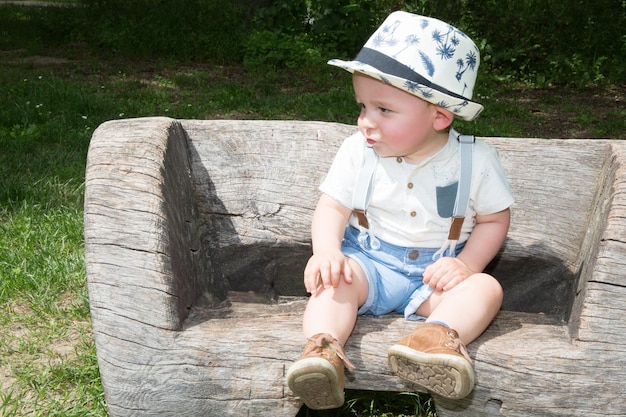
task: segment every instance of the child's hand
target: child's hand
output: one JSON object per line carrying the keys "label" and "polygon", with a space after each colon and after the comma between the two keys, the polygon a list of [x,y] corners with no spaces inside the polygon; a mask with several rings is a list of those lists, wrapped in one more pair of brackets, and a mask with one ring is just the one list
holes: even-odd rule
{"label": "child's hand", "polygon": [[423,282],[429,285],[434,289],[438,291],[446,291],[451,289],[474,273],[464,262],[457,258],[447,257],[442,257],[426,268],[423,277]]}
{"label": "child's hand", "polygon": [[334,287],[338,287],[341,277],[348,284],[352,284],[352,271],[343,253],[338,249],[315,254],[310,258],[304,272],[304,284],[308,293],[315,294],[320,287],[327,288]]}

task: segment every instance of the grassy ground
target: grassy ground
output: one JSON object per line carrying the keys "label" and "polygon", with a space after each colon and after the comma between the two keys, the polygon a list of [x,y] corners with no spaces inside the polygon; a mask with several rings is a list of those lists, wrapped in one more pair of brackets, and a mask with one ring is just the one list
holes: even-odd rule
{"label": "grassy ground", "polygon": [[[105,120],[160,115],[181,118],[289,119],[324,120],[353,123],[358,110],[353,101],[348,75],[330,67],[302,73],[281,72],[259,77],[237,67],[216,66],[205,63],[123,59],[101,54],[84,44],[74,43],[52,48],[34,50],[26,44],[0,45],[0,416],[106,416],[106,411],[91,335],[83,256],[82,217],[84,171],[87,148],[93,130]],[[459,130],[483,136],[597,138],[626,139],[626,87],[607,84],[577,90],[560,87],[540,89],[484,77],[475,97],[488,109],[476,122],[458,124]],[[320,413],[301,411],[302,416],[427,416],[433,412],[428,396],[350,392],[345,410]]]}

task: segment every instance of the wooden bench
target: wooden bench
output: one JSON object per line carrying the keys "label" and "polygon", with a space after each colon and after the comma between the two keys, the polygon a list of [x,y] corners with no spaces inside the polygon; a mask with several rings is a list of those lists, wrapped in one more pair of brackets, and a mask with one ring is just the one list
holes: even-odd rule
{"label": "wooden bench", "polygon": [[[317,122],[273,121],[206,121],[147,118],[105,122],[94,132],[88,155],[85,197],[85,244],[87,275],[97,354],[108,410],[112,416],[295,416],[301,405],[285,385],[284,371],[302,353],[301,317],[306,298],[301,275],[310,252],[310,218],[318,197],[317,188],[342,140],[356,130],[354,126]],[[468,348],[475,361],[477,385],[470,397],[457,402],[434,397],[438,416],[626,416],[626,143],[618,141],[484,138],[498,148],[516,196],[510,232],[504,247],[488,269],[501,280],[506,293],[503,308],[487,331]],[[406,391],[412,389],[389,373],[386,349],[415,326],[398,315],[360,318],[345,350],[358,369],[345,388],[384,391]]]}

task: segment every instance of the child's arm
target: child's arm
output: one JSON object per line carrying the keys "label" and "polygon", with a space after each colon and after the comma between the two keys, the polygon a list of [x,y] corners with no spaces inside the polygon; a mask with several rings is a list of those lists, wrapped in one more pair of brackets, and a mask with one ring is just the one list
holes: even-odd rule
{"label": "child's arm", "polygon": [[347,283],[352,283],[352,272],[341,250],[341,245],[347,223],[352,211],[324,193],[320,198],[313,217],[311,232],[312,232],[312,243],[313,255],[308,262],[304,272],[304,283],[308,292],[315,294],[320,285],[326,288],[332,286],[337,287],[342,276]]}
{"label": "child's arm", "polygon": [[508,231],[510,222],[510,209],[506,209],[497,213],[486,215],[476,215],[476,224],[465,246],[456,258],[446,257],[441,258],[425,270],[424,277],[424,282],[436,289],[442,291],[447,291],[473,274],[482,272],[487,265],[496,255],[504,241]]}

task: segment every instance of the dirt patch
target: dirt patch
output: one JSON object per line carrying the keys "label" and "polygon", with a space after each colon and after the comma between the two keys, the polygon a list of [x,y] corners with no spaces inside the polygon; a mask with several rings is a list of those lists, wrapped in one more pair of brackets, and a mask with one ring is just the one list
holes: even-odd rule
{"label": "dirt patch", "polygon": [[7,64],[14,65],[29,64],[35,66],[49,66],[69,64],[77,61],[62,57],[54,56],[27,55],[26,50],[22,49],[16,49],[18,50],[4,51],[0,51],[0,60],[4,61]]}
{"label": "dirt patch", "polygon": [[[523,125],[525,136],[532,137],[557,138],[601,138],[626,139],[626,131],[624,121],[626,117],[626,85],[609,85],[583,88],[565,87],[537,88],[516,88],[508,89],[497,95],[494,99],[524,110],[521,114],[528,118],[521,117],[517,122]],[[606,132],[598,127],[600,121],[604,125],[612,125],[616,128]]]}
{"label": "dirt patch", "polygon": [[10,63],[19,64],[31,64],[37,66],[42,66],[59,65],[68,64],[74,62],[74,61],[63,58],[43,56],[30,56],[27,57],[15,59]]}
{"label": "dirt patch", "polygon": [[[83,343],[91,338],[91,323],[87,321],[74,320],[68,317],[60,318],[43,316],[34,312],[27,303],[8,302],[0,312],[7,317],[12,317],[10,321],[0,325],[0,387],[3,392],[10,392],[17,382],[19,373],[31,368],[48,369],[77,358],[77,348]],[[60,310],[73,310],[77,301],[70,293],[62,295],[58,305]]]}

